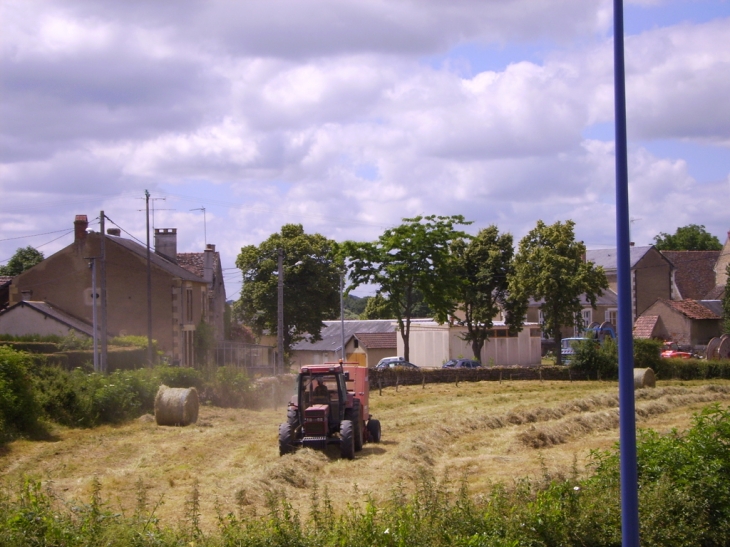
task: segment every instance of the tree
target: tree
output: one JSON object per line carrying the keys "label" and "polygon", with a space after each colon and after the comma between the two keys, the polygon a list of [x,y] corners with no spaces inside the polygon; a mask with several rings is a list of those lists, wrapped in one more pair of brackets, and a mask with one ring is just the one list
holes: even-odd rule
{"label": "tree", "polygon": [[679,227],[673,235],[662,232],[654,238],[655,246],[658,250],[668,250],[672,251],[689,250],[693,251],[712,250],[721,250],[722,246],[718,238],[706,231],[704,225],[691,224],[684,227]]}
{"label": "tree", "polygon": [[463,232],[456,230],[455,226],[468,224],[461,215],[449,216],[433,216],[405,218],[400,226],[385,231],[374,243],[344,242],[343,253],[349,263],[351,284],[348,291],[368,282],[379,286],[377,294],[387,298],[397,321],[404,345],[404,359],[409,360],[409,340],[411,320],[415,315],[419,290],[423,297],[423,301],[432,309],[438,321],[445,321],[454,307],[455,290],[457,282],[449,249],[451,242],[456,239],[470,237]]}
{"label": "tree", "polygon": [[306,234],[300,224],[288,224],[283,226],[280,233],[273,234],[257,247],[250,245],[242,248],[236,262],[237,267],[242,270],[243,282],[240,300],[235,304],[235,312],[239,319],[251,327],[258,337],[265,331],[278,334],[278,249],[283,249],[284,297],[283,335],[285,354],[289,355],[291,346],[309,335],[313,341],[321,339],[322,322],[325,318],[339,315],[340,304],[339,287],[342,264],[335,259],[337,244],[319,234]]}
{"label": "tree", "polygon": [[[398,316],[397,308],[393,307],[392,302],[380,293],[368,299],[366,307],[362,314],[362,318],[367,320],[384,319],[392,319]],[[424,300],[423,294],[419,290],[414,290],[412,312],[412,317],[434,317],[433,311]]]}
{"label": "tree", "polygon": [[537,301],[543,301],[540,307],[544,317],[543,330],[547,335],[554,338],[558,349],[556,353],[557,365],[561,365],[561,327],[582,326],[581,298],[583,294],[594,309],[596,299],[608,285],[603,269],[585,261],[585,244],[575,241],[573,221],[568,220],[564,223],[558,222],[550,226],[545,225],[542,221],[520,241],[519,249],[514,261],[514,276],[510,279],[509,288],[510,292],[518,301],[532,298]]}
{"label": "tree", "polygon": [[460,280],[459,285],[459,303],[457,307],[457,324],[468,328],[461,339],[471,343],[474,358],[480,360],[482,349],[489,336],[489,332],[493,327],[493,319],[500,311],[505,311],[507,322],[513,331],[519,330],[523,322],[523,315],[526,308],[526,300],[519,302],[508,298],[508,278],[512,275],[513,241],[511,234],[500,234],[495,225],[482,230],[470,241],[459,239],[452,244],[452,252],[455,262],[455,271]]}
{"label": "tree", "polygon": [[44,259],[43,253],[30,246],[23,248],[18,248],[5,266],[0,266],[0,275],[7,276],[16,276],[36,265]]}

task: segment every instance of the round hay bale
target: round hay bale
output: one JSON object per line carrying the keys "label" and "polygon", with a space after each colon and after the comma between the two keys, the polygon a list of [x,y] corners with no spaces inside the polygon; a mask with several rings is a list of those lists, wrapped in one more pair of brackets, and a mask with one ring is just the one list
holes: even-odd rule
{"label": "round hay bale", "polygon": [[635,389],[650,388],[648,387],[654,388],[656,384],[655,373],[651,368],[634,368],[634,385]]}
{"label": "round hay bale", "polygon": [[156,396],[154,406],[156,425],[179,426],[185,426],[197,421],[199,406],[199,398],[196,388],[171,388],[165,385],[161,385]]}

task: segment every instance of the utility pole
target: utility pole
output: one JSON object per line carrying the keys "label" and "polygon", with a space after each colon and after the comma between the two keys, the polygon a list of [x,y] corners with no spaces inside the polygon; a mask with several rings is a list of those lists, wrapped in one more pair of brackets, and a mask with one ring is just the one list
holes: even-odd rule
{"label": "utility pole", "polygon": [[344,363],[345,359],[346,354],[345,349],[345,339],[344,316],[344,302],[343,291],[344,277],[344,273],[340,273],[340,300],[341,322],[341,358]]}
{"label": "utility pole", "polygon": [[105,214],[103,209],[100,213],[100,233],[101,277],[100,283],[101,301],[101,347],[100,372],[105,374],[107,371],[107,301],[106,256],[106,251]]}
{"label": "utility pole", "polygon": [[150,193],[145,189],[146,207],[146,232],[147,236],[146,243],[146,265],[147,269],[146,273],[147,277],[147,336],[148,340],[147,357],[148,366],[152,366],[152,300],[151,277],[150,237],[150,222],[149,209]]}
{"label": "utility pole", "polygon": [[99,372],[98,336],[97,307],[96,263],[96,257],[90,257],[90,265],[92,272],[92,311],[93,345],[93,365],[95,374]]}
{"label": "utility pole", "polygon": [[278,294],[277,317],[277,338],[278,354],[275,375],[283,372],[284,368],[284,282],[283,259],[283,250],[280,246],[278,250]]}

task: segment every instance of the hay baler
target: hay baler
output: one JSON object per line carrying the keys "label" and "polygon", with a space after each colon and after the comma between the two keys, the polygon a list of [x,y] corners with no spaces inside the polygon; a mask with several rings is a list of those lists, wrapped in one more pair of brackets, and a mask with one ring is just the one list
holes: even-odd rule
{"label": "hay baler", "polygon": [[295,390],[287,409],[287,421],[279,426],[279,447],[280,455],[287,454],[302,446],[322,450],[331,444],[338,444],[342,458],[353,459],[355,452],[362,450],[363,444],[367,442],[379,442],[381,437],[380,422],[369,415],[369,381],[367,368],[343,363],[327,363],[320,365],[309,365],[302,367],[297,377]]}

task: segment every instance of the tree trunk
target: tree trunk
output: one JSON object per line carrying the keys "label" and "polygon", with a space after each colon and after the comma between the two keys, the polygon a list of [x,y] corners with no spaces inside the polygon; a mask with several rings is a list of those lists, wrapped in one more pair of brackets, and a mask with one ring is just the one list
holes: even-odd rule
{"label": "tree trunk", "polygon": [[485,341],[483,340],[476,340],[476,339],[472,341],[472,348],[474,359],[481,362],[481,354]]}
{"label": "tree trunk", "polygon": [[558,366],[562,365],[562,333],[560,329],[561,328],[557,328],[554,335],[554,339],[556,346],[556,363]]}

